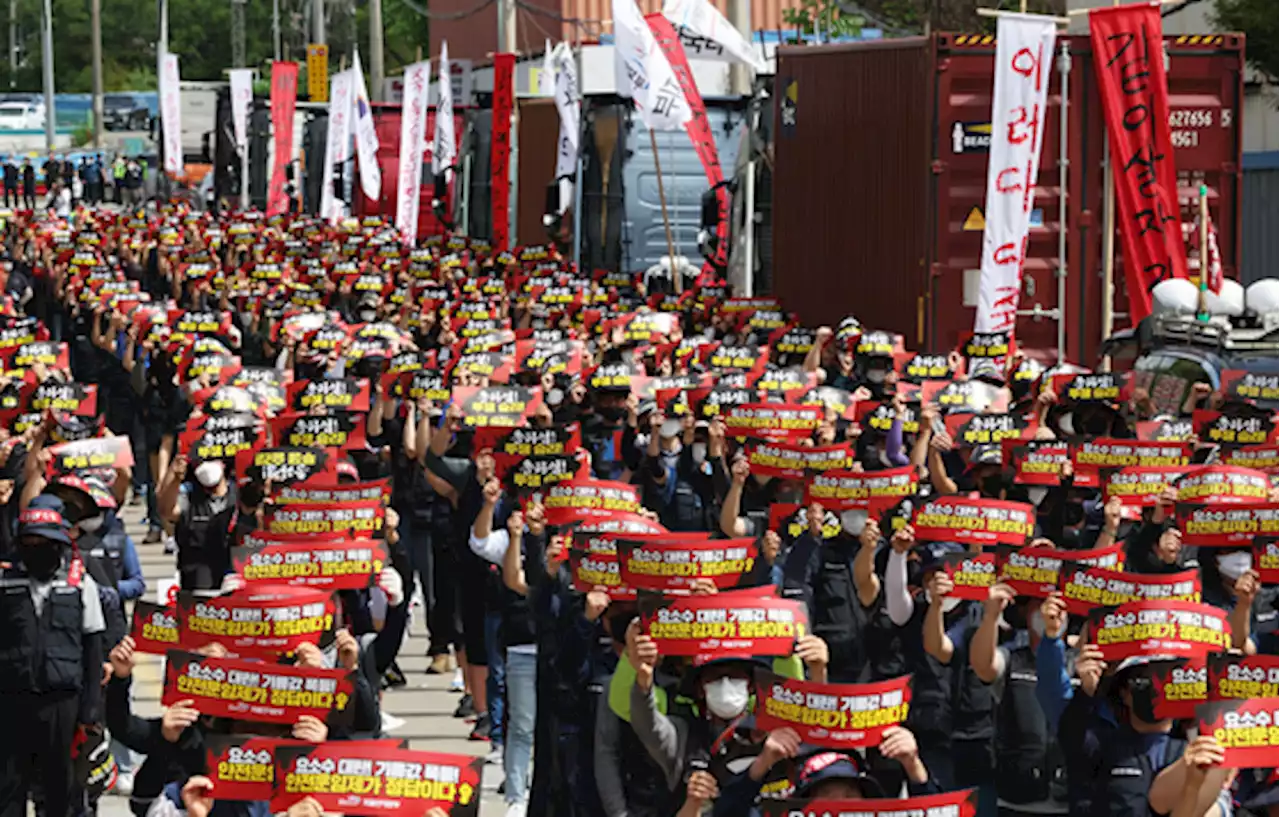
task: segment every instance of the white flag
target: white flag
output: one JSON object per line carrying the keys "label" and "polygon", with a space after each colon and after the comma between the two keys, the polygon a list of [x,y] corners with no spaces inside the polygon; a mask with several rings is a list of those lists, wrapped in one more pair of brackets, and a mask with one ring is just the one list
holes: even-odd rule
{"label": "white flag", "polygon": [[177,55],[165,52],[161,59],[162,72],[159,83],[160,106],[162,121],[162,135],[164,150],[164,172],[181,174],[184,167],[184,161],[181,137],[180,73]]}
{"label": "white flag", "polygon": [[555,175],[560,180],[560,213],[562,214],[569,204],[572,182],[567,180],[575,177],[579,153],[580,119],[580,105],[575,56],[571,48],[565,44],[560,44],[552,55],[554,78],[554,98],[560,122]]}
{"label": "white flag", "polygon": [[395,224],[403,244],[411,244],[416,240],[419,214],[424,151],[426,147],[425,132],[429,99],[430,61],[421,61],[405,68],[398,173],[397,202]]}
{"label": "white flag", "polygon": [[234,136],[238,151],[243,152],[247,150],[248,145],[247,122],[253,96],[252,85],[253,69],[234,69],[229,71],[229,87]]}
{"label": "white flag", "polygon": [[353,94],[354,78],[351,70],[334,73],[330,78],[329,110],[327,134],[322,180],[321,217],[335,224],[344,216],[342,205],[336,194],[334,172],[335,166],[343,164],[350,158],[351,120],[353,110]]}
{"label": "white flag", "polygon": [[658,45],[652,32],[633,0],[612,0],[612,8],[615,43],[615,76],[619,95],[633,98],[637,110],[648,127],[654,130],[679,130],[691,119],[691,112],[671,66]]}
{"label": "white flag", "polygon": [[432,152],[432,175],[439,175],[453,165],[457,154],[450,67],[447,42],[442,40],[440,57],[437,101]]}
{"label": "white flag", "polygon": [[730,22],[707,0],[665,0],[662,13],[673,25],[689,58],[696,58],[732,62],[741,62],[750,66],[758,73],[766,72],[767,66],[762,56]]}
{"label": "white flag", "polygon": [[377,157],[379,142],[358,53],[356,52],[353,59],[354,93],[354,129],[361,184],[361,188],[365,196],[376,201],[381,198],[381,175]]}
{"label": "white flag", "polygon": [[554,52],[549,39],[544,39],[544,52],[542,64],[538,77],[538,94],[545,97],[554,95]]}
{"label": "white flag", "polygon": [[1016,323],[1022,271],[1041,154],[1047,92],[1053,63],[1056,28],[1054,20],[1042,16],[1004,13],[999,17],[991,121],[992,128],[986,194],[986,208],[975,332],[1012,332]]}

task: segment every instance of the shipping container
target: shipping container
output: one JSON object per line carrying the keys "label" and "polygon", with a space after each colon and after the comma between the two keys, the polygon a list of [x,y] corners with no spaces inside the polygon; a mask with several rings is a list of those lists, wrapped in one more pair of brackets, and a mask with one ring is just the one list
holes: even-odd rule
{"label": "shipping container", "polygon": [[559,136],[559,118],[553,99],[526,98],[518,100],[519,113],[517,134],[518,164],[516,243],[521,244],[537,244],[547,241],[547,230],[542,220],[545,211],[547,186],[554,180]]}
{"label": "shipping container", "polygon": [[[399,182],[399,149],[401,137],[401,106],[394,104],[373,103],[372,107],[378,142],[377,156],[381,174],[381,194],[377,202],[364,195],[359,183],[358,168],[354,177],[353,194],[355,200],[354,213],[359,216],[377,214],[394,223]],[[431,209],[434,192],[430,152],[424,150],[417,238],[444,232],[444,228]],[[435,121],[435,111],[432,107],[428,112],[425,130],[425,144],[430,147]],[[460,141],[464,135],[465,114],[455,107],[455,135]],[[457,173],[450,185],[450,201],[457,182]]]}
{"label": "shipping container", "polygon": [[[973,324],[984,214],[995,37],[944,33],[926,37],[821,47],[790,47],[779,50],[773,179],[774,291],[809,324],[828,323],[853,313],[870,326],[902,332],[912,348],[938,350],[952,347]],[[1105,134],[1088,36],[1060,37],[1050,86],[1020,307],[1019,345],[1049,359],[1057,352],[1058,271],[1065,275],[1064,352],[1066,359],[1093,364],[1102,338],[1102,241]],[[1238,35],[1166,37],[1174,159],[1184,220],[1191,220],[1199,184],[1206,183],[1227,276],[1238,277],[1243,37]],[[1115,330],[1128,326],[1121,243],[1117,234],[1115,272]],[[1067,136],[1063,144],[1060,115],[1065,80],[1067,101]]]}

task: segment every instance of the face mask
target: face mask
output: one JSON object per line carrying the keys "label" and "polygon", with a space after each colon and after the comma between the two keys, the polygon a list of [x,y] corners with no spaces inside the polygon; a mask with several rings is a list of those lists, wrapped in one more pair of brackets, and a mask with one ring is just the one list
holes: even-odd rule
{"label": "face mask", "polygon": [[564,393],[562,389],[554,387],[547,392],[545,399],[546,404],[554,409],[562,404],[564,399]]}
{"label": "face mask", "polygon": [[1039,507],[1046,497],[1048,493],[1048,489],[1044,487],[1033,487],[1027,489],[1029,499],[1035,506]]}
{"label": "face mask", "polygon": [[60,564],[61,555],[57,546],[50,544],[37,544],[33,545],[20,545],[18,551],[22,562],[31,576],[38,579],[46,580],[52,577]]}
{"label": "face mask", "polygon": [[1003,478],[1000,474],[996,474],[983,477],[980,483],[980,491],[985,497],[998,498],[1003,487]]}
{"label": "face mask", "polygon": [[1070,412],[1060,417],[1058,421],[1058,425],[1063,434],[1070,436],[1075,436],[1073,415]]}
{"label": "face mask", "polygon": [[376,321],[377,315],[376,310],[359,310],[357,314],[360,321],[367,323]]}
{"label": "face mask", "polygon": [[679,434],[681,427],[680,420],[668,419],[661,424],[660,431],[661,436],[669,438],[675,437]]}
{"label": "face mask", "polygon": [[102,526],[105,520],[104,514],[99,514],[80,520],[78,526],[83,532],[92,534],[97,532]]}
{"label": "face mask", "polygon": [[1224,577],[1232,581],[1236,580],[1252,567],[1252,554],[1247,551],[1237,551],[1216,556],[1216,560],[1219,571]]}
{"label": "face mask", "polygon": [[692,445],[691,453],[694,463],[700,466],[706,461],[707,453],[707,443],[694,442]]}
{"label": "face mask", "polygon": [[841,525],[844,532],[851,536],[857,537],[861,534],[867,521],[868,515],[867,511],[863,510],[848,510],[841,513]]}
{"label": "face mask", "polygon": [[707,707],[713,715],[726,720],[737,717],[744,712],[749,700],[749,687],[747,679],[724,677],[707,684],[704,689]]}
{"label": "face mask", "polygon": [[212,460],[200,463],[195,470],[195,476],[198,483],[205,488],[212,488],[219,484],[223,478],[224,468],[223,463],[219,460]]}
{"label": "face mask", "polygon": [[604,419],[610,422],[615,422],[621,419],[624,415],[626,411],[625,407],[619,406],[601,406],[596,409],[597,413]]}
{"label": "face mask", "polygon": [[950,613],[958,607],[962,600],[962,599],[949,596],[942,600],[941,605],[942,611],[946,614]]}
{"label": "face mask", "polygon": [[886,372],[881,369],[871,369],[866,373],[866,377],[869,382],[875,384],[883,384],[886,377]]}

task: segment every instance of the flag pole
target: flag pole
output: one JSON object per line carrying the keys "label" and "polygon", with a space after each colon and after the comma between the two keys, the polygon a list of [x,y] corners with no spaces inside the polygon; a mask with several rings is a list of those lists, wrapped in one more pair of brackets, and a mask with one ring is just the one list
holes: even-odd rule
{"label": "flag pole", "polygon": [[1209,318],[1207,299],[1208,281],[1210,261],[1208,249],[1208,232],[1209,218],[1207,185],[1201,183],[1198,194],[1199,200],[1199,294],[1197,319],[1202,322],[1207,322]]}
{"label": "flag pole", "polygon": [[663,178],[655,132],[653,128],[649,128],[649,134],[654,161],[660,205],[668,248],[668,255],[674,289],[677,294],[681,294],[683,285],[682,274],[676,267],[676,258],[672,232],[666,202]]}

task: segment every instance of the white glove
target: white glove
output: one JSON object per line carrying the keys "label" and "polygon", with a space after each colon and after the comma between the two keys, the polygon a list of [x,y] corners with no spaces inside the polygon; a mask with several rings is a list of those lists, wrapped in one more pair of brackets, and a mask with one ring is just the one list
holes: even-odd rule
{"label": "white glove", "polygon": [[404,589],[402,577],[394,567],[384,567],[379,577],[378,586],[387,596],[389,607],[399,607],[404,602]]}

